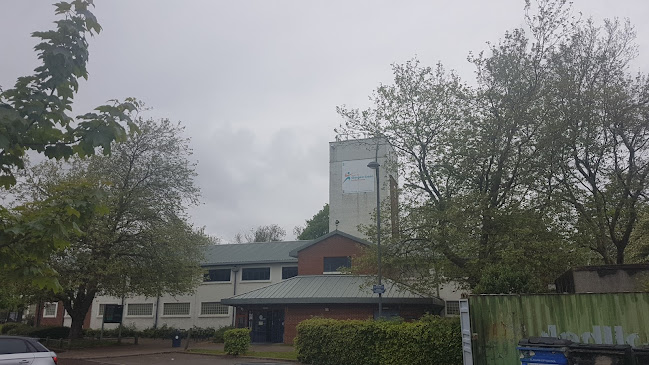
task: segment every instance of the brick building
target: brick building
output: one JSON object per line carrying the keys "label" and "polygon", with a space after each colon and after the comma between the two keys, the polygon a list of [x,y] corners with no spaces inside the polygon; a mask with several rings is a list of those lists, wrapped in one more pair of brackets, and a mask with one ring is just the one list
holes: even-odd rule
{"label": "brick building", "polygon": [[[293,250],[290,254],[298,257],[298,276],[242,294],[221,300],[221,303],[237,307],[237,327],[250,327],[253,342],[293,343],[297,324],[303,320],[314,317],[341,319],[367,319],[376,318],[378,314],[378,295],[373,293],[372,288],[375,277],[360,275],[343,275],[338,270],[342,267],[349,267],[368,243],[364,241],[339,231],[335,231]],[[426,313],[441,314],[444,308],[444,303],[441,299],[421,296],[387,279],[384,283],[386,290],[382,298],[384,316],[398,316],[407,320],[417,319]]]}

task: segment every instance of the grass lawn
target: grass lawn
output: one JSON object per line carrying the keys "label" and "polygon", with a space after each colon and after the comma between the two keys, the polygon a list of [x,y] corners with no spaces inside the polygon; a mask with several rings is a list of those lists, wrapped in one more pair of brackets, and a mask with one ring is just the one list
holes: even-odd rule
{"label": "grass lawn", "polygon": [[[295,351],[287,352],[260,352],[250,351],[244,355],[249,357],[264,358],[285,360],[292,360],[297,361],[297,354]],[[204,354],[223,355],[227,354],[223,351],[219,350],[203,349],[189,349],[188,352],[195,353]]]}

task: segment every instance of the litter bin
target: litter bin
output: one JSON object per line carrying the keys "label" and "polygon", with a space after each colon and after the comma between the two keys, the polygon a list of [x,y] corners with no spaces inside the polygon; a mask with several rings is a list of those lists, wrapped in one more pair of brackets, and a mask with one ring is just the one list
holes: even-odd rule
{"label": "litter bin", "polygon": [[180,331],[174,331],[172,334],[172,347],[180,347],[181,345],[181,335]]}
{"label": "litter bin", "polygon": [[636,363],[636,365],[645,365],[649,364],[649,346],[643,346],[641,347],[635,348],[633,349],[633,353]]}
{"label": "litter bin", "polygon": [[569,365],[596,365],[600,364],[615,365],[630,365],[634,364],[632,348],[628,345],[613,345],[591,344],[574,344],[569,347],[568,353]]}
{"label": "litter bin", "polygon": [[566,354],[568,347],[574,343],[569,340],[553,338],[554,337],[531,337],[529,338],[520,340],[518,349],[520,353],[521,364],[553,364],[568,365]]}

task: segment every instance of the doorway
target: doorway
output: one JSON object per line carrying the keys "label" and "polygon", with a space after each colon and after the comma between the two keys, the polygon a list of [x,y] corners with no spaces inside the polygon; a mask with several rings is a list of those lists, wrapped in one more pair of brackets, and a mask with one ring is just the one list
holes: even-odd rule
{"label": "doorway", "polygon": [[251,330],[251,339],[253,343],[283,343],[284,327],[284,309],[265,309],[263,310],[251,310],[249,313],[249,323]]}

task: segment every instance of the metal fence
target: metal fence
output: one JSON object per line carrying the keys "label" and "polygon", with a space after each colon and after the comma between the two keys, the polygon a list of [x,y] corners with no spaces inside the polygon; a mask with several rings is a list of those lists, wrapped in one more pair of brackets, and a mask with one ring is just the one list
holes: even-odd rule
{"label": "metal fence", "polygon": [[476,295],[469,298],[474,365],[515,364],[519,362],[519,354],[516,349],[518,341],[523,338],[541,336],[563,338],[582,343],[609,344],[628,344],[635,347],[649,344],[649,293],[609,293],[605,294],[558,294],[536,295]]}

